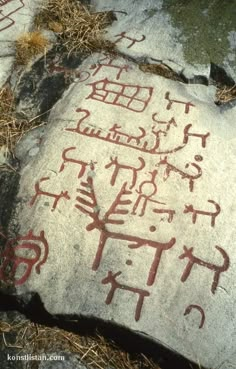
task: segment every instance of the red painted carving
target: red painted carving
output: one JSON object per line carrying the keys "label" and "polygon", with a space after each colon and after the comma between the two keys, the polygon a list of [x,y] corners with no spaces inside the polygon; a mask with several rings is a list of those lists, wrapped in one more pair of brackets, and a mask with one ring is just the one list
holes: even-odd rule
{"label": "red painted carving", "polygon": [[177,127],[176,121],[175,120],[173,116],[169,121],[161,121],[156,119],[157,113],[154,113],[152,116],[152,118],[154,122],[159,124],[167,126],[166,127],[166,131],[170,131],[169,130],[171,126]]}
{"label": "red painted carving", "polygon": [[197,219],[197,215],[203,215],[210,216],[211,218],[211,226],[214,227],[215,225],[215,220],[216,218],[219,214],[221,210],[220,205],[215,202],[212,200],[207,200],[208,202],[213,204],[214,205],[216,210],[215,212],[211,212],[207,211],[197,210],[193,208],[193,205],[185,205],[185,211],[184,209],[183,213],[192,213],[192,223],[195,224]]}
{"label": "red painted carving", "polygon": [[211,287],[211,291],[214,295],[219,282],[220,274],[228,269],[229,267],[230,262],[229,257],[225,251],[220,247],[219,246],[215,246],[215,248],[219,251],[223,258],[223,265],[219,266],[205,261],[198,258],[193,255],[193,247],[189,248],[188,249],[185,245],[184,248],[184,253],[178,257],[181,259],[187,258],[189,259],[180,281],[184,282],[186,281],[190,274],[193,266],[195,264],[208,268],[210,270],[214,271],[214,275],[213,282]]}
{"label": "red painted carving", "polygon": [[157,192],[157,186],[155,182],[156,176],[158,172],[156,171],[158,170],[153,170],[155,171],[149,172],[152,178],[149,180],[143,181],[140,185],[138,190],[136,192],[139,194],[135,203],[131,214],[136,215],[136,211],[140,204],[143,202],[139,215],[140,216],[144,216],[148,202],[163,204],[163,203],[153,199],[153,196],[155,196]]}
{"label": "red painted carving", "polygon": [[[114,202],[104,216],[104,218],[100,221],[99,215],[100,211],[98,205],[94,189],[93,183],[93,179],[88,176],[87,178],[87,182],[81,182],[82,189],[79,189],[78,192],[85,196],[85,200],[83,197],[79,196],[76,198],[79,204],[77,204],[74,206],[85,214],[90,216],[94,221],[85,228],[89,231],[95,229],[99,229],[102,233],[106,231],[104,228],[105,224],[124,224],[124,220],[113,219],[109,218],[114,214],[119,214],[123,215],[128,213],[128,210],[126,209],[119,208],[119,206],[131,204],[131,200],[127,199],[122,199],[122,196],[129,195],[133,192],[126,190],[127,183],[124,183]],[[95,259],[93,266],[93,270],[97,270],[99,266],[102,253],[99,253],[99,257]],[[82,207],[86,206],[87,208]]]}
{"label": "red painted carving", "polygon": [[[106,67],[116,69],[118,70],[116,77],[116,80],[119,80],[122,73],[124,71],[128,72],[128,71],[130,67],[127,65],[114,65],[113,62],[115,59],[108,56],[105,56],[105,58],[99,60],[97,64],[91,66],[90,69],[94,70],[94,71],[91,76],[95,76],[102,68]],[[101,63],[102,62],[104,63]]]}
{"label": "red painted carving", "polygon": [[132,42],[127,46],[127,48],[131,48],[136,42],[141,42],[145,40],[146,39],[145,35],[142,35],[141,39],[136,39],[126,35],[126,32],[121,32],[121,33],[114,36],[114,37],[118,37],[116,41],[114,42],[117,43],[121,41],[121,40],[126,39],[130,41]]}
{"label": "red painted carving", "polygon": [[111,205],[109,210],[105,213],[104,217],[100,220],[99,213],[100,213],[97,202],[96,196],[94,191],[93,178],[88,176],[87,182],[82,182],[81,185],[83,189],[78,191],[86,197],[86,199],[80,196],[76,197],[79,204],[75,205],[77,209],[89,216],[94,220],[85,228],[89,231],[96,229],[100,231],[100,237],[97,252],[92,267],[93,270],[97,270],[101,261],[103,252],[106,242],[109,238],[113,239],[122,240],[129,242],[128,247],[131,248],[138,248],[144,246],[156,248],[156,251],[152,265],[150,269],[147,284],[151,285],[154,283],[161,257],[163,251],[171,248],[175,243],[175,238],[171,238],[169,242],[165,243],[137,237],[130,235],[107,230],[107,224],[120,225],[124,224],[124,219],[112,219],[112,215],[124,215],[128,213],[127,209],[122,208],[122,206],[130,205],[131,201],[128,199],[123,199],[123,196],[131,195],[131,191],[126,190],[127,183],[124,183],[115,199]]}
{"label": "red painted carving", "polygon": [[167,217],[168,223],[171,223],[176,212],[174,211],[176,210],[168,209],[159,209],[155,208],[154,210],[153,208],[153,212],[159,214],[168,214],[168,219]]}
{"label": "red painted carving", "polygon": [[143,112],[146,108],[152,96],[153,91],[153,87],[144,87],[137,85],[132,85],[109,81],[106,77],[105,79],[90,83],[87,85],[92,86],[92,90],[91,94],[86,99],[93,99],[104,103],[122,107],[135,112]]}
{"label": "red painted carving", "polygon": [[[81,70],[77,70],[75,74],[76,82],[76,83],[80,82],[81,83],[87,81],[90,76],[90,73],[86,71]],[[71,73],[72,74],[73,74],[72,70]]]}
{"label": "red painted carving", "polygon": [[46,65],[46,67],[49,73],[57,72],[59,73],[63,73],[66,79],[70,77],[71,77],[76,80],[77,84],[79,81],[80,83],[85,81],[90,77],[90,73],[86,71],[82,70],[81,70],[78,68],[69,68],[58,64],[62,63],[62,59],[61,56],[56,56],[55,58]]}
{"label": "red painted carving", "polygon": [[[158,147],[159,148],[161,141],[161,135],[166,136],[167,136],[168,132],[172,126],[174,127],[178,127],[177,126],[176,122],[173,116],[169,121],[165,121],[157,120],[156,115],[157,117],[157,113],[154,113],[152,116],[152,120],[156,123],[153,127],[152,125],[152,133],[156,136],[156,140],[155,151]],[[172,153],[177,151],[181,149],[186,145],[184,143],[184,145],[176,147],[171,150],[169,150],[169,153]],[[165,130],[159,128],[160,126],[161,125]]]}
{"label": "red painted carving", "polygon": [[141,139],[145,137],[146,136],[146,132],[142,127],[138,127],[141,133],[139,135],[133,136],[135,135],[130,135],[120,130],[122,127],[116,124],[114,124],[108,131],[112,133],[106,137],[115,141],[115,142],[119,142],[121,137],[125,137],[127,143],[134,141],[136,145],[139,145],[141,141]]}
{"label": "red painted carving", "polygon": [[[144,128],[138,127],[141,133],[136,135],[131,135],[122,131],[119,125],[115,124],[109,129],[109,133],[103,136],[104,132],[99,128],[93,128],[93,125],[90,124],[84,125],[84,121],[90,116],[89,110],[85,109],[78,108],[76,111],[79,113],[84,113],[84,117],[80,118],[75,128],[67,128],[64,130],[68,131],[75,132],[84,136],[100,139],[114,144],[123,146],[127,147],[147,153],[152,154],[167,154],[176,152],[180,150],[185,147],[185,143],[175,148],[169,150],[159,151],[158,150],[160,142],[160,134],[166,136],[166,132],[161,130],[155,131],[154,128],[156,127],[152,127],[152,133],[154,137],[154,143],[152,147],[148,148],[149,142],[145,138],[149,139],[150,134],[146,132]],[[142,139],[145,139],[143,142]]]}
{"label": "red painted carving", "polygon": [[124,224],[124,220],[112,219],[112,216],[117,214],[121,215],[125,215],[129,212],[128,210],[121,207],[122,206],[127,206],[131,204],[131,200],[127,199],[123,199],[123,196],[127,196],[131,194],[132,192],[126,189],[127,185],[126,181],[121,188],[114,202],[113,202],[108,210],[105,214],[103,218],[104,225],[105,224],[116,224],[114,225]]}
{"label": "red painted carving", "polygon": [[[180,169],[177,168],[171,164],[167,162],[167,156],[165,156],[165,158],[160,160],[158,164],[157,162],[157,166],[163,165],[167,166],[166,167],[163,180],[166,181],[169,177],[171,172],[176,173],[180,175],[182,179],[186,179],[189,180],[189,188],[190,192],[193,192],[194,186],[194,181],[199,178],[201,177],[202,173],[200,166],[195,163],[190,163],[185,165],[186,170],[191,164],[197,170],[197,174],[195,175],[193,175],[186,173]],[[199,161],[199,157],[198,157],[194,159]],[[202,156],[200,159],[202,160]]]}
{"label": "red painted carving", "polygon": [[190,305],[185,309],[184,316],[188,315],[191,311],[193,309],[195,309],[199,311],[201,315],[201,321],[199,325],[199,329],[201,329],[203,327],[205,320],[205,315],[204,310],[200,307],[202,306],[196,305]]}
{"label": "red painted carving", "polygon": [[73,163],[78,164],[82,167],[81,168],[78,174],[78,178],[80,178],[84,175],[86,168],[86,167],[90,164],[83,161],[71,158],[68,158],[66,154],[70,151],[75,150],[76,150],[76,147],[70,147],[66,149],[62,152],[62,158],[63,162],[61,165],[59,172],[61,172],[63,171],[65,167],[65,163]]}
{"label": "red painted carving", "polygon": [[47,68],[50,73],[56,72],[60,73],[64,73],[66,79],[67,78],[71,77],[74,79],[76,79],[76,82],[85,82],[90,77],[90,73],[86,71],[81,71],[77,69],[67,68],[67,67],[56,65],[58,64],[50,63]]}
{"label": "red painted carving", "polygon": [[114,166],[114,169],[113,174],[111,178],[110,184],[113,186],[114,186],[118,174],[120,170],[120,169],[131,170],[132,174],[132,180],[131,184],[129,188],[131,189],[135,186],[137,179],[137,172],[142,170],[145,166],[145,162],[143,158],[141,157],[138,158],[140,165],[138,168],[136,168],[132,166],[118,163],[118,160],[116,156],[113,160],[112,156],[110,159],[110,163],[105,166],[106,169],[111,168],[109,167]]}
{"label": "red painted carving", "polygon": [[205,134],[189,133],[189,130],[192,126],[192,124],[190,124],[186,126],[184,130],[184,136],[183,143],[185,144],[189,143],[188,142],[189,137],[194,137],[201,138],[201,144],[204,149],[206,146],[206,140],[210,135],[210,133],[209,132]]}
{"label": "red painted carving", "polygon": [[15,22],[10,16],[17,12],[17,11],[25,6],[23,0],[0,0],[0,32],[11,27],[15,24]]}
{"label": "red painted carving", "polygon": [[155,144],[154,148],[155,150],[159,148],[161,139],[161,135],[166,136],[167,136],[167,132],[166,131],[158,130],[156,132],[155,128],[157,127],[153,126],[152,129],[152,133],[154,134],[155,138]]}
{"label": "red painted carving", "polygon": [[173,103],[175,103],[184,104],[185,106],[185,114],[188,114],[190,109],[190,107],[195,107],[195,105],[190,102],[186,102],[172,99],[170,99],[170,93],[168,90],[165,95],[165,99],[169,101],[166,108],[168,110],[172,109],[171,108]]}
{"label": "red painted carving", "polygon": [[[32,230],[25,236],[20,236],[7,242],[5,249],[0,256],[1,263],[0,270],[0,279],[7,283],[12,282],[16,285],[20,285],[26,282],[32,271],[33,266],[35,266],[35,270],[37,274],[40,274],[40,269],[42,265],[46,262],[48,255],[48,244],[43,231],[40,232],[39,236],[35,236]],[[20,277],[16,276],[18,267],[22,264],[26,266],[23,273]],[[22,255],[22,250],[26,250],[26,255],[25,257],[17,255],[17,252],[21,252]],[[29,252],[34,254],[33,258],[29,256]]]}
{"label": "red painted carving", "polygon": [[39,186],[40,183],[46,181],[50,179],[49,177],[42,177],[35,185],[35,194],[32,198],[30,202],[30,206],[33,206],[38,196],[45,196],[52,197],[55,199],[51,210],[54,211],[57,206],[58,202],[61,198],[68,200],[70,199],[70,196],[68,195],[68,191],[63,192],[62,190],[60,194],[53,194],[46,191],[41,190]]}
{"label": "red painted carving", "polygon": [[129,245],[128,247],[132,249],[136,249],[142,247],[152,247],[157,250],[156,251],[149,273],[147,281],[147,285],[150,286],[154,284],[156,277],[161,258],[163,251],[165,251],[171,249],[174,245],[177,239],[173,238],[167,243],[163,243],[142,239],[135,237],[129,239],[129,241],[134,241],[134,243]]}
{"label": "red painted carving", "polygon": [[111,288],[107,296],[105,303],[108,305],[111,303],[114,296],[116,290],[119,289],[128,291],[134,293],[138,294],[139,296],[135,312],[135,319],[137,322],[140,318],[142,308],[144,300],[145,297],[150,296],[150,292],[141,289],[132,287],[122,284],[118,283],[116,279],[120,274],[121,276],[121,272],[118,272],[114,274],[110,271],[108,271],[108,273],[107,277],[102,280],[102,284],[111,284]]}
{"label": "red painted carving", "polygon": [[[86,109],[83,109],[79,108],[75,111],[79,113],[84,113],[85,115],[78,121],[77,126],[76,128],[67,128],[64,130],[79,133],[84,135],[88,135],[87,134],[89,130],[89,127],[86,127],[81,130],[81,125],[85,119],[86,119],[90,116],[90,112]],[[99,135],[96,136],[95,131],[93,128],[91,135],[91,137],[99,137]],[[100,135],[100,130],[99,133]]]}

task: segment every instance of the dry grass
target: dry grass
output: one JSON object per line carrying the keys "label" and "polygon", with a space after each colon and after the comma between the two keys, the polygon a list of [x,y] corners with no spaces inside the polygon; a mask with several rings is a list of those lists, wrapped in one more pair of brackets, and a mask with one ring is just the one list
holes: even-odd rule
{"label": "dry grass", "polygon": [[14,103],[13,94],[9,87],[5,87],[0,90],[0,149],[5,151],[6,156],[13,146],[13,142],[15,141],[15,136],[17,129],[16,125],[16,121],[14,118]]}
{"label": "dry grass", "polygon": [[35,23],[36,28],[40,29],[40,28],[45,27],[50,29],[57,33],[61,45],[66,48],[69,54],[74,53],[90,53],[94,51],[105,50],[110,50],[114,49],[114,44],[111,42],[104,39],[104,29],[111,24],[114,19],[113,12],[101,12],[93,13],[89,8],[74,0],[48,0],[43,7],[42,11],[36,16]]}
{"label": "dry grass", "polygon": [[22,64],[24,65],[28,63],[31,59],[37,55],[42,53],[46,53],[49,43],[47,39],[42,34],[40,31],[35,31],[31,32],[28,32],[23,34],[17,39],[16,44],[16,60],[17,64]]}
{"label": "dry grass", "polygon": [[[24,321],[7,323],[9,322],[0,321],[0,333],[5,347],[14,347],[19,350],[19,354],[28,354],[35,355],[59,351],[64,351],[77,354],[81,357],[83,362],[90,368],[103,369],[107,367],[110,367],[122,369],[160,369],[158,365],[141,354],[136,358],[131,358],[129,354],[119,348],[112,342],[108,342],[102,337],[98,335],[95,337],[85,337],[57,328],[50,328],[43,325],[36,324],[26,320]],[[14,338],[14,342],[10,341],[10,336]]]}
{"label": "dry grass", "polygon": [[236,100],[236,83],[234,86],[229,88],[230,87],[226,87],[228,86],[217,88],[216,97],[216,102],[222,104],[227,103],[231,101]]}
{"label": "dry grass", "polygon": [[4,150],[6,157],[9,153],[13,153],[15,145],[20,139],[24,134],[37,125],[37,126],[41,123],[36,118],[29,121],[26,119],[20,119],[16,117],[15,113],[15,109],[14,96],[12,91],[9,86],[5,86],[4,88],[0,89],[0,150]]}
{"label": "dry grass", "polygon": [[[173,80],[183,82],[183,79],[175,72],[170,68],[167,66],[163,64],[139,64],[139,69],[144,72],[147,73],[151,73],[162,76],[162,77]],[[232,86],[234,87],[222,86],[218,86],[217,88],[216,97],[216,101],[214,101],[218,104],[224,104],[232,101],[236,99],[236,85]]]}
{"label": "dry grass", "polygon": [[183,82],[183,79],[175,72],[170,68],[164,64],[141,64],[143,63],[139,64],[139,69],[144,72],[147,73],[152,73],[163,77],[169,79],[177,81]]}

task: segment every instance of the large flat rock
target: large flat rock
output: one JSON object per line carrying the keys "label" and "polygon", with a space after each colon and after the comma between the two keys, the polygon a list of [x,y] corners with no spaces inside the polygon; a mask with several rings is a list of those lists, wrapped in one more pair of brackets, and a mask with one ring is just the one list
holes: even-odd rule
{"label": "large flat rock", "polygon": [[81,65],[80,76],[53,109],[45,135],[40,140],[40,147],[22,169],[18,202],[9,231],[11,235],[1,255],[2,262],[0,272],[3,289],[6,282],[14,284],[18,295],[30,292],[38,292],[46,309],[52,314],[91,316],[121,325],[146,335],[203,366],[215,369],[235,368],[236,356],[235,318],[236,296],[235,290],[236,264],[235,244],[236,240],[235,218],[236,208],[234,197],[236,178],[236,129],[235,124],[236,108],[221,111],[213,102],[214,90],[200,85],[186,85],[154,75],[141,72],[136,65],[122,58],[112,59],[107,56],[94,54]]}
{"label": "large flat rock", "polygon": [[236,33],[235,29],[236,19],[236,0],[228,1],[215,1],[193,0],[189,1],[181,0],[112,0],[108,1],[100,0],[92,0],[92,4],[99,10],[112,10],[115,12],[117,19],[108,29],[107,38],[116,43],[117,48],[124,53],[136,58],[145,56],[150,58],[152,62],[158,61],[162,61],[169,65],[177,71],[183,71],[187,78],[191,78],[195,75],[202,75],[209,76],[210,63],[212,62],[225,68],[231,77],[236,79]]}

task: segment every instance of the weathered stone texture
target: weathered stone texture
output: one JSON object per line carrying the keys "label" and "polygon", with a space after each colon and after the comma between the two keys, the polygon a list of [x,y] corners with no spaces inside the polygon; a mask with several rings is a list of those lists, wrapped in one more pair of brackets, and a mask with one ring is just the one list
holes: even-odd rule
{"label": "weathered stone texture", "polygon": [[31,29],[32,25],[33,18],[38,7],[42,0],[0,0],[0,41],[1,45],[0,56],[0,87],[4,84],[10,75],[14,61],[15,47],[14,43],[21,33],[27,32]]}
{"label": "weathered stone texture", "polygon": [[181,70],[187,78],[193,78],[194,75],[204,75],[209,77],[210,71],[210,63],[213,62],[225,68],[228,74],[235,80],[236,78],[236,34],[235,30],[236,16],[236,1],[219,1],[207,2],[203,0],[192,0],[188,2],[181,0],[132,0],[128,1],[122,0],[110,0],[109,2],[101,0],[92,0],[92,4],[100,11],[105,10],[113,10],[117,17],[117,22],[114,22],[108,31],[107,37],[114,42],[120,51],[133,57],[148,58],[151,63],[162,61],[177,71]]}
{"label": "weathered stone texture", "polygon": [[[38,153],[33,160],[22,168],[19,196],[23,201],[16,210],[16,220],[20,228],[16,254],[21,253],[29,261],[25,268],[16,255],[17,267],[12,276],[18,294],[33,291],[39,294],[47,310],[52,314],[93,316],[142,332],[203,366],[217,368],[229,359],[235,351],[234,331],[235,324],[233,319],[236,301],[234,290],[235,260],[234,246],[236,239],[234,223],[236,209],[233,196],[236,179],[235,162],[235,108],[223,111],[213,103],[212,90],[200,85],[189,86],[140,71],[136,65],[120,58],[112,59],[103,55],[94,55],[81,65],[80,78],[73,84],[53,110]],[[6,250],[9,260],[13,257],[8,253],[15,241],[9,240]],[[1,269],[6,282],[10,278]]]}

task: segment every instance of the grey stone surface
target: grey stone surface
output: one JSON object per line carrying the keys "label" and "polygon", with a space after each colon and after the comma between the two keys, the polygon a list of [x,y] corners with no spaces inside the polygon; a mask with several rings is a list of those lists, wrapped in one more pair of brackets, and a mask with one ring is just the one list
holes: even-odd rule
{"label": "grey stone surface", "polygon": [[[236,34],[235,30],[236,18],[236,0],[228,1],[217,1],[192,0],[187,2],[184,0],[114,0],[107,1],[99,0],[92,0],[92,4],[99,10],[114,10],[118,20],[109,27],[107,37],[116,43],[119,50],[124,53],[137,58],[147,56],[155,60],[161,60],[177,71],[181,68],[184,74],[188,78],[193,78],[194,75],[202,75],[209,76],[210,72],[210,63],[213,62],[224,67],[231,76],[236,80]],[[132,39],[138,40],[132,45]],[[130,36],[131,40],[125,38]]]}
{"label": "grey stone surface", "polygon": [[53,49],[48,52],[46,60],[45,57],[40,57],[35,62],[28,65],[18,78],[18,73],[14,73],[11,83],[16,95],[16,112],[30,120],[49,111],[62,95],[65,89],[69,86],[73,79],[73,75],[74,75],[81,62],[81,58],[77,55],[77,57],[70,56],[69,58],[67,54],[58,53]]}
{"label": "grey stone surface", "polygon": [[0,87],[5,83],[9,76],[10,76],[14,60],[15,49],[15,45],[14,43],[21,33],[27,32],[31,29],[34,16],[38,8],[41,3],[41,0],[2,0],[0,3],[0,42],[1,46],[0,55]]}
{"label": "grey stone surface", "polygon": [[[80,66],[81,74],[53,109],[38,154],[22,168],[18,201],[12,226],[17,224],[19,229],[16,241],[9,239],[2,257],[1,275],[2,283],[13,282],[19,295],[37,291],[48,313],[94,317],[118,324],[144,334],[201,365],[215,369],[231,361],[235,351],[235,327],[234,315],[236,303],[235,287],[236,257],[234,250],[236,239],[234,222],[236,209],[234,197],[236,178],[236,130],[235,121],[236,107],[226,110],[221,109],[213,103],[213,90],[201,85],[186,85],[140,71],[136,65],[121,58],[112,59],[94,54]],[[9,274],[12,261],[16,268]],[[25,266],[20,258],[24,256]]]}
{"label": "grey stone surface", "polygon": [[15,154],[16,158],[20,160],[22,164],[25,164],[29,162],[32,158],[33,157],[37,155],[40,149],[40,145],[42,141],[45,131],[46,127],[45,126],[41,126],[31,130],[27,135],[23,136],[19,142],[15,151]]}
{"label": "grey stone surface", "polygon": [[7,163],[6,147],[4,146],[3,145],[0,149],[0,165],[4,165],[3,164]]}

